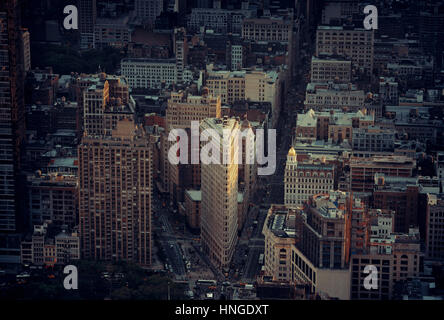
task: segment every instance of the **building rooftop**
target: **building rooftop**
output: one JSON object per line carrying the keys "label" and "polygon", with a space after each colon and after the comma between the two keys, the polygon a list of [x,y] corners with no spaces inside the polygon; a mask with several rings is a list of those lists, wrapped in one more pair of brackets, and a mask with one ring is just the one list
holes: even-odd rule
{"label": "building rooftop", "polygon": [[335,219],[342,219],[345,217],[346,209],[346,203],[350,195],[346,192],[340,191],[335,191],[331,190],[326,194],[319,194],[312,197],[311,203],[322,216],[326,218]]}
{"label": "building rooftop", "polygon": [[63,158],[59,157],[51,160],[51,161],[48,165],[48,167],[65,167],[78,168],[78,159],[75,157],[65,157]]}
{"label": "building rooftop", "polygon": [[267,223],[266,227],[276,236],[282,238],[294,238],[296,235],[296,212],[284,206],[273,205],[270,209],[269,214],[267,218]]}
{"label": "building rooftop", "polygon": [[121,60],[121,63],[143,63],[162,64],[176,64],[176,58],[159,59],[153,58],[125,58]]}
{"label": "building rooftop", "polygon": [[202,199],[202,194],[201,190],[192,190],[190,189],[185,191],[185,193],[190,197],[192,201],[201,201]]}
{"label": "building rooftop", "polygon": [[416,161],[409,157],[402,155],[397,156],[393,155],[388,155],[386,156],[376,156],[369,158],[351,157],[350,161],[350,165],[360,166],[377,165],[388,165],[393,167],[396,166],[402,167],[407,165],[413,169],[416,165]]}
{"label": "building rooftop", "polygon": [[317,126],[317,121],[318,117],[329,117],[329,125],[352,125],[354,119],[358,119],[364,121],[374,121],[374,115],[370,114],[365,114],[360,110],[356,112],[344,112],[331,110],[329,111],[315,111],[311,109],[304,114],[298,114],[297,121],[297,126],[300,127],[313,127],[313,128]]}

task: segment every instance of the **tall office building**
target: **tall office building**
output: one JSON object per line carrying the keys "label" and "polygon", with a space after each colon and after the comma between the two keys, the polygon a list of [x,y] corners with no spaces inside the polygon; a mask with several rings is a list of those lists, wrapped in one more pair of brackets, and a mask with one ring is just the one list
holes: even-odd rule
{"label": "tall office building", "polygon": [[188,90],[184,91],[172,92],[169,100],[168,101],[168,106],[166,112],[166,127],[168,132],[172,129],[180,129],[191,128],[191,121],[201,121],[207,118],[221,118],[221,98],[218,96],[210,94],[208,89],[204,88],[201,95],[193,95]]}
{"label": "tall office building", "polygon": [[23,54],[23,64],[24,72],[27,72],[31,70],[31,62],[30,43],[30,34],[28,30],[24,28],[22,28],[21,37],[22,37],[23,47],[22,46]]}
{"label": "tall office building", "polygon": [[373,30],[366,30],[362,28],[357,28],[346,26],[342,27],[332,26],[320,26],[317,28],[316,43],[316,55],[325,54],[329,54],[342,55],[352,61],[352,66],[367,74],[371,74],[373,67],[374,35]]}
{"label": "tall office building", "polygon": [[206,85],[210,93],[214,96],[220,96],[222,104],[232,104],[236,102],[248,100],[258,102],[270,102],[272,109],[272,124],[276,125],[282,102],[282,94],[285,76],[282,71],[274,70],[269,71],[251,70],[233,71],[217,70],[213,70],[212,66],[208,65],[207,68]]}
{"label": "tall office building", "polygon": [[151,265],[151,221],[152,163],[150,142],[144,130],[134,123],[135,102],[128,93],[128,86],[123,78],[101,74],[98,78],[94,77],[91,85],[83,90],[84,124],[84,135],[78,149],[79,159],[79,216],[82,254],[83,258],[102,260],[126,260],[146,266]]}
{"label": "tall office building", "polygon": [[[82,104],[83,108],[83,128],[87,135],[94,136],[99,136],[104,134],[109,135],[116,123],[116,118],[109,117],[115,108],[120,108],[119,118],[125,117],[133,119],[134,113],[128,109],[128,112],[124,112],[124,106],[129,105],[134,109],[135,103],[133,99],[129,96],[129,87],[125,79],[117,76],[102,74],[88,78],[81,79],[90,86],[81,91],[83,98]],[[111,122],[115,124],[106,127],[106,122]],[[116,107],[111,109],[111,106]]]}
{"label": "tall office building", "polygon": [[172,201],[183,201],[183,193],[186,186],[190,187],[187,180],[185,172],[186,168],[192,169],[192,179],[197,182],[192,184],[195,188],[200,184],[200,171],[199,164],[182,165],[184,164],[173,165],[169,162],[168,157],[169,148],[172,146],[173,142],[167,140],[168,134],[172,129],[191,129],[191,121],[202,121],[207,118],[221,118],[221,99],[208,93],[208,89],[203,88],[201,95],[193,95],[188,90],[175,92],[171,93],[166,112],[166,132],[163,136],[164,155],[163,158],[163,183],[170,193]]}
{"label": "tall office building", "polygon": [[15,232],[20,221],[18,219],[18,203],[16,198],[19,193],[17,184],[18,172],[20,165],[20,152],[25,133],[24,102],[24,80],[22,40],[20,24],[20,14],[18,1],[14,0],[0,1],[0,232]]}
{"label": "tall office building", "polygon": [[163,9],[163,0],[135,0],[135,9],[137,17],[140,18],[149,25],[153,26],[157,17],[158,16],[162,13]]}
{"label": "tall office building", "polygon": [[177,83],[182,84],[184,80],[183,74],[185,65],[187,64],[187,57],[188,47],[186,35],[186,32],[184,28],[175,28],[174,31],[174,49],[176,60],[176,69]]}
{"label": "tall office building", "polygon": [[224,117],[224,119],[212,118],[205,119],[201,124],[201,130],[211,129],[218,133],[221,138],[218,144],[215,139],[209,142],[219,154],[221,164],[201,164],[201,188],[202,192],[201,213],[201,236],[203,249],[214,266],[222,270],[226,270],[231,261],[237,241],[237,234],[238,216],[237,212],[238,206],[237,200],[238,194],[238,166],[234,160],[238,155],[237,145],[233,136],[229,140],[228,146],[231,151],[225,165],[222,161],[224,156],[223,153],[222,140],[223,130],[229,130],[230,133],[239,128],[239,123],[236,119]]}
{"label": "tall office building", "polygon": [[426,254],[428,258],[433,259],[443,259],[444,257],[444,194],[434,195],[436,194],[428,194],[427,197],[426,222]]}
{"label": "tall office building", "polygon": [[82,255],[85,259],[108,260],[126,260],[145,266],[151,265],[151,213],[152,171],[151,150],[148,138],[130,119],[119,120],[111,136],[95,137],[85,136],[79,146],[79,209]]}
{"label": "tall office building", "polygon": [[300,234],[300,240],[292,245],[291,260],[291,279],[297,283],[307,283],[313,292],[325,292],[331,297],[336,297],[342,299],[349,299],[350,293],[350,272],[349,267],[350,243],[351,209],[356,207],[353,199],[349,193],[332,190],[325,194],[321,194],[310,197],[303,210],[305,216]]}
{"label": "tall office building", "polygon": [[86,49],[94,47],[94,27],[96,22],[97,14],[96,4],[96,0],[78,0],[79,27],[80,33],[80,44],[82,49]]}

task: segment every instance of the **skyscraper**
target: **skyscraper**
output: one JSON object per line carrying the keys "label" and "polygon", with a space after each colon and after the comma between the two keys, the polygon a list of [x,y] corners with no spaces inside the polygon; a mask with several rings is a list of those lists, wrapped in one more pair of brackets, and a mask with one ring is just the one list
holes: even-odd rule
{"label": "skyscraper", "polygon": [[153,26],[156,18],[163,10],[163,0],[135,0],[135,7],[136,15],[149,25]]}
{"label": "skyscraper", "polygon": [[176,60],[176,65],[177,83],[182,84],[184,79],[183,80],[183,76],[184,68],[187,63],[187,56],[188,48],[186,36],[186,32],[184,28],[175,28],[174,31],[174,49]]}
{"label": "skyscraper", "polygon": [[193,174],[199,185],[200,177],[200,173],[199,164],[193,164],[189,166],[185,166],[181,164],[175,165],[171,164],[168,159],[169,148],[173,143],[167,140],[168,133],[174,129],[191,129],[191,121],[201,121],[207,118],[220,118],[221,114],[221,98],[209,94],[208,90],[205,87],[200,95],[194,95],[188,90],[176,92],[172,92],[169,100],[166,112],[166,131],[164,143],[164,171],[163,175],[165,185],[168,189],[172,197],[170,198],[174,201],[183,201],[184,181],[181,177],[181,171],[186,167],[192,168],[195,174]]}
{"label": "skyscraper", "polygon": [[20,167],[20,152],[25,133],[24,108],[24,78],[20,21],[20,15],[18,1],[14,0],[0,1],[0,232],[14,232],[17,230],[18,218],[18,208],[16,199],[17,195],[17,183],[18,171]]}
{"label": "skyscraper", "polygon": [[85,258],[101,260],[126,260],[146,266],[151,265],[151,212],[152,180],[152,156],[150,142],[144,130],[134,123],[134,102],[128,94],[128,86],[120,78],[102,75],[99,81],[84,90],[84,115],[85,127],[84,136],[78,150],[79,158],[79,215],[82,255]]}
{"label": "skyscraper", "polygon": [[316,55],[326,54],[341,55],[352,61],[352,67],[363,72],[370,74],[373,69],[374,49],[374,34],[373,30],[368,30],[361,28],[355,28],[351,26],[344,26],[340,27],[336,26],[318,26],[316,36]]}
{"label": "skyscraper", "polygon": [[80,204],[79,209],[82,255],[85,258],[101,260],[126,260],[145,266],[151,265],[151,215],[152,171],[151,152],[149,141],[143,132],[131,120],[123,119],[117,125],[111,136],[95,137],[84,137],[79,147],[79,192]]}
{"label": "skyscraper", "polygon": [[94,28],[96,21],[97,16],[96,5],[96,0],[78,0],[79,18],[80,42],[81,48],[85,49],[93,47],[94,43]]}
{"label": "skyscraper", "polygon": [[[93,84],[83,91],[83,119],[84,123],[83,128],[88,136],[108,135],[115,125],[115,118],[114,121],[114,126],[110,122],[107,128],[106,123],[113,119],[109,117],[109,115],[113,108],[109,108],[106,106],[118,106],[131,105],[133,109],[135,103],[129,95],[128,86],[125,79],[116,76],[112,76],[101,73],[98,77],[94,77],[94,81]],[[125,108],[120,108],[120,117],[133,118],[134,113],[128,109],[125,109],[129,112],[124,112]]]}
{"label": "skyscraper", "polygon": [[227,147],[232,150],[225,164],[222,160],[224,158],[222,143],[223,130],[227,130],[231,133],[235,130],[239,130],[239,123],[236,119],[224,117],[224,119],[210,118],[204,120],[201,124],[201,130],[212,129],[220,135],[220,145],[213,139],[210,143],[214,148],[211,152],[220,152],[221,164],[201,164],[201,188],[202,192],[201,213],[201,231],[202,245],[203,249],[215,267],[222,269],[226,269],[229,265],[231,261],[237,241],[237,234],[238,216],[237,212],[238,180],[238,165],[234,160],[238,155],[236,141],[232,134]]}

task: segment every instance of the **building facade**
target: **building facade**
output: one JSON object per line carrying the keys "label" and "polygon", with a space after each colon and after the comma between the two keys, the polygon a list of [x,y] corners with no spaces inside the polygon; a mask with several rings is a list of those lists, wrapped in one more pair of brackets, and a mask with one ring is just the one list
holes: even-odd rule
{"label": "building facade", "polygon": [[121,63],[121,72],[128,80],[129,85],[133,88],[160,89],[163,87],[168,87],[177,82],[177,70],[176,59],[162,59],[140,58],[124,58]]}
{"label": "building facade", "polygon": [[66,225],[70,227],[76,226],[78,222],[78,186],[77,177],[73,175],[55,174],[42,174],[39,171],[36,175],[27,177],[27,182],[29,204],[28,205],[31,225],[39,225],[48,220],[52,221],[55,225]]}
{"label": "building facade", "polygon": [[85,136],[78,148],[79,160],[79,211],[82,257],[87,259],[104,260],[123,260],[137,263],[143,266],[149,266],[151,262],[152,237],[151,228],[152,165],[151,156],[151,147],[145,134],[128,119],[120,120],[110,136],[95,137]]}
{"label": "building facade", "polygon": [[285,184],[284,203],[286,206],[293,207],[297,207],[303,205],[309,198],[311,196],[321,193],[328,193],[329,191],[334,189],[335,179],[335,165],[326,162],[325,158],[316,159],[309,155],[297,155],[293,147],[291,147],[288,153],[286,162],[284,184]]}
{"label": "building facade", "polygon": [[247,100],[261,102],[270,102],[272,107],[272,122],[276,123],[281,106],[281,83],[283,75],[277,71],[261,71],[253,70],[231,71],[217,71],[207,68],[206,85],[213,96],[220,96],[222,104],[230,104]]}
{"label": "building facade", "polygon": [[353,131],[357,128],[366,128],[374,124],[374,115],[366,113],[362,111],[352,112],[343,112],[332,109],[328,111],[315,111],[311,109],[304,114],[298,114],[295,136],[296,141],[301,142],[312,142],[318,140],[328,141],[334,143],[340,143],[346,140],[350,143],[353,143]]}
{"label": "building facade", "polygon": [[339,56],[332,56],[325,55],[318,57],[312,57],[311,64],[311,82],[318,83],[332,82],[343,83],[350,83],[351,79],[351,61]]}
{"label": "building facade", "polygon": [[327,108],[332,108],[353,111],[361,110],[364,105],[364,102],[366,98],[364,91],[357,89],[355,85],[352,84],[336,83],[331,82],[327,83],[312,83],[307,83],[306,95],[304,103],[306,110],[313,109],[321,111]]}
{"label": "building facade", "polygon": [[[215,164],[201,164],[201,188],[202,192],[201,215],[201,240],[203,251],[207,255],[214,266],[222,270],[227,270],[232,259],[237,241],[238,217],[238,166],[234,160],[237,156],[237,147],[232,134],[228,146],[231,151],[227,163]],[[236,119],[230,118],[219,119],[215,118],[207,118],[201,124],[201,130],[212,129],[222,137],[224,129],[231,132],[239,128],[239,124]],[[215,148],[213,152],[220,159],[224,159],[222,142],[212,141],[208,143]]]}
{"label": "building facade", "polygon": [[385,129],[378,126],[370,126],[366,128],[357,128],[353,129],[353,135],[352,144],[353,150],[371,151],[378,152],[394,152],[394,142],[396,135],[394,130],[390,129]]}
{"label": "building facade", "polygon": [[362,28],[327,26],[318,26],[316,37],[316,55],[325,54],[334,54],[341,55],[347,58],[351,59],[353,67],[370,75],[373,70],[374,35],[373,30],[366,30]]}
{"label": "building facade", "polygon": [[297,224],[296,220],[298,217],[295,213],[294,209],[291,209],[285,206],[272,205],[267,214],[262,232],[265,238],[264,260],[265,272],[264,276],[271,276],[273,281],[278,281],[283,282],[290,281],[291,277],[291,247],[296,241]]}
{"label": "building facade", "polygon": [[442,194],[440,195],[428,194],[427,197],[426,229],[426,257],[430,259],[435,259],[440,260],[444,259],[444,198]]}
{"label": "building facade", "polygon": [[78,26],[79,24],[80,38],[80,45],[82,49],[91,49],[94,44],[94,27],[96,22],[97,16],[97,11],[96,0],[77,0],[78,6],[79,21]]}
{"label": "building facade", "polygon": [[291,42],[293,33],[293,26],[291,20],[286,20],[281,17],[272,17],[268,18],[262,18],[244,19],[242,25],[242,37],[247,40],[264,41],[284,41]]}
{"label": "building facade", "polygon": [[18,218],[19,206],[19,202],[16,196],[20,193],[17,182],[18,172],[20,168],[20,151],[25,135],[24,81],[24,73],[22,51],[22,41],[20,24],[20,14],[19,3],[14,0],[9,0],[0,2],[0,59],[1,63],[0,74],[0,124],[0,156],[1,160],[0,173],[1,178],[0,185],[0,233],[7,232],[15,232],[20,223]]}
{"label": "building facade", "polygon": [[135,12],[137,17],[141,19],[143,23],[147,23],[149,26],[153,26],[157,17],[161,14],[164,8],[164,0],[135,0]]}
{"label": "building facade", "polygon": [[33,229],[33,233],[26,238],[21,243],[21,263],[24,264],[52,266],[57,265],[65,265],[75,260],[80,259],[80,239],[77,231],[68,232],[64,229],[59,231],[53,230],[51,224],[45,221],[43,224],[35,225]]}
{"label": "building facade", "polygon": [[363,159],[364,158],[351,157],[349,165],[350,167],[350,190],[357,192],[372,192],[374,184],[374,178],[376,173],[382,173],[387,176],[404,177],[411,177],[413,173],[413,170],[416,166],[416,161],[406,156],[372,156],[374,157]]}

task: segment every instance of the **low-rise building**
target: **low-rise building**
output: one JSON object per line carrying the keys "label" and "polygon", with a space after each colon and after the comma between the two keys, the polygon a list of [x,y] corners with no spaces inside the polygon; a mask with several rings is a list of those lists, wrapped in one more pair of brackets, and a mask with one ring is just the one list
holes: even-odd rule
{"label": "low-rise building", "polygon": [[395,143],[395,131],[392,129],[384,129],[378,126],[370,126],[366,128],[354,128],[352,142],[353,150],[371,151],[382,152],[387,152],[394,151]]}
{"label": "low-rise building", "polygon": [[[370,237],[366,252],[356,254],[351,256],[351,299],[380,300],[387,300],[392,299],[396,283],[419,275],[423,258],[423,254],[421,249],[418,229],[411,229],[406,233],[395,233],[391,231],[393,222],[390,221],[395,214],[373,209],[370,214],[372,233]],[[376,286],[370,289],[365,287],[365,279],[370,273],[363,271],[369,266],[373,266],[377,269]]]}
{"label": "low-rise building", "polygon": [[177,66],[175,58],[169,59],[134,58],[126,58],[121,61],[121,72],[128,80],[129,86],[133,88],[158,89],[162,88],[162,86],[168,87],[177,82]]}
{"label": "low-rise building", "polygon": [[42,174],[39,170],[35,175],[30,175],[27,178],[29,221],[29,225],[39,225],[48,220],[52,221],[55,225],[66,225],[70,227],[77,225],[78,221],[78,180],[76,176],[59,173]]}
{"label": "low-rise building", "polygon": [[340,56],[328,55],[322,55],[318,57],[313,56],[311,62],[311,83],[324,83],[328,82],[345,83],[350,83],[351,79],[351,61],[344,58]]}
{"label": "low-rise building", "polygon": [[374,115],[368,115],[365,111],[349,112],[342,112],[331,109],[328,111],[315,111],[311,109],[304,114],[298,114],[296,126],[295,139],[299,142],[312,142],[318,140],[323,140],[335,143],[341,143],[345,140],[352,144],[353,134],[353,130],[356,128],[366,128],[374,124]]}
{"label": "low-rise building", "polygon": [[393,77],[380,77],[379,86],[379,96],[380,100],[383,105],[398,105],[399,101],[398,84]]}
{"label": "low-rise building", "polygon": [[418,211],[420,187],[418,183],[418,178],[414,177],[387,176],[380,173],[376,173],[374,178],[375,182],[373,193],[373,207],[394,210],[395,214],[393,224],[395,232],[407,233],[410,228],[414,226],[418,226],[419,221],[418,216]]}
{"label": "low-rise building", "polygon": [[192,229],[200,229],[200,211],[201,205],[200,207],[201,199],[201,190],[185,190],[185,215],[188,226]]}
{"label": "low-rise building", "polygon": [[242,37],[245,39],[259,41],[286,41],[291,42],[292,40],[293,32],[292,34],[293,26],[291,19],[285,19],[285,17],[272,17],[267,17],[248,19],[244,19],[242,23]]}
{"label": "low-rise building", "polygon": [[369,158],[365,158],[351,157],[349,162],[350,170],[350,190],[357,192],[372,192],[374,185],[374,177],[376,173],[382,173],[387,176],[404,177],[411,177],[416,166],[416,161],[406,156],[376,156]]}
{"label": "low-rise building", "polygon": [[121,48],[127,45],[131,40],[131,31],[129,25],[128,25],[130,16],[128,15],[120,17],[119,19],[114,19],[98,18],[94,26],[94,48],[102,48],[108,46],[116,47]]}
{"label": "low-rise building", "polygon": [[348,83],[340,83],[326,82],[318,83],[312,82],[307,84],[304,105],[306,110],[313,109],[321,111],[326,108],[334,108],[344,110],[356,111],[363,108],[366,95],[363,90],[358,90],[355,85]]}
{"label": "low-rise building", "polygon": [[24,264],[43,265],[48,266],[59,264],[64,265],[71,261],[80,259],[80,239],[77,231],[69,232],[65,229],[53,226],[50,221],[45,221],[43,224],[34,226],[33,233],[27,236],[21,243],[21,263]]}
{"label": "low-rise building", "polygon": [[242,31],[242,22],[246,17],[250,17],[253,15],[253,11],[248,10],[230,10],[218,8],[193,8],[190,15],[188,16],[187,25],[187,30],[190,32],[195,33],[199,32],[201,28],[209,29],[219,33],[235,33],[240,34]]}
{"label": "low-rise building", "polygon": [[291,246],[296,242],[296,234],[300,225],[296,220],[298,217],[300,220],[300,215],[296,215],[295,209],[293,209],[280,205],[272,205],[267,214],[264,224],[262,232],[265,237],[265,242],[264,261],[265,271],[264,275],[272,277],[272,281],[281,281],[286,282],[291,280]]}
{"label": "low-rise building", "polygon": [[288,152],[285,170],[285,175],[284,182],[285,186],[284,197],[284,204],[290,207],[296,207],[300,206],[308,200],[310,196],[321,193],[328,193],[329,191],[334,189],[336,172],[334,163],[335,157],[330,157],[328,162],[326,156],[324,156],[317,158],[311,155],[303,154],[297,154],[294,148],[292,146]]}
{"label": "low-rise building", "polygon": [[272,123],[276,125],[281,106],[282,82],[285,75],[279,70],[264,71],[258,70],[226,71],[218,70],[220,71],[213,70],[211,66],[207,66],[206,86],[207,86],[211,95],[220,96],[222,104],[232,104],[236,102],[248,100],[258,102],[270,102],[272,107]]}

